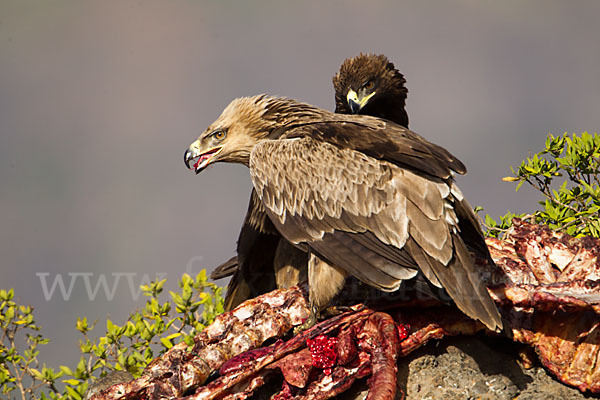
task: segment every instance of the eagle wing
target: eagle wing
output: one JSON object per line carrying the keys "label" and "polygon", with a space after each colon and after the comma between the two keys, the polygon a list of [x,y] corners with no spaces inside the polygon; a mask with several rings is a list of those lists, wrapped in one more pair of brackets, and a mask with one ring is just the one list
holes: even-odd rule
{"label": "eagle wing", "polygon": [[295,244],[306,243],[329,261],[369,284],[385,291],[397,290],[402,280],[414,277],[418,271],[416,264],[404,248],[409,237],[446,265],[452,256],[452,247],[449,228],[444,218],[444,197],[448,197],[449,191],[445,182],[422,178],[416,174],[370,157],[356,150],[340,148],[331,144],[306,137],[262,142],[251,152],[250,171],[255,188],[275,226],[287,240]]}
{"label": "eagle wing", "polygon": [[345,115],[339,115],[335,114],[325,120],[311,121],[301,124],[285,126],[277,136],[283,138],[297,138],[309,136],[316,140],[330,143],[340,147],[353,149],[379,160],[385,160],[402,167],[422,172],[430,176],[445,179],[451,177],[452,171],[461,174],[466,174],[466,168],[462,162],[444,148],[428,141],[416,133],[404,127],[389,121],[369,116]]}
{"label": "eagle wing", "polygon": [[[471,258],[458,232],[459,226],[454,207],[453,182],[441,178],[449,176],[455,159],[448,152],[436,154],[429,149],[426,142],[411,141],[409,135],[404,135],[407,145],[387,149],[379,146],[386,141],[384,137],[369,148],[369,144],[352,144],[352,140],[365,137],[363,133],[350,136],[347,122],[310,124],[295,127],[285,134],[284,139],[263,141],[256,146],[250,155],[250,172],[255,189],[275,227],[286,239],[295,244],[305,244],[325,259],[366,283],[381,290],[390,291],[398,289],[403,280],[415,277],[420,269],[433,285],[444,287],[464,313],[481,320],[493,329],[501,325],[500,316],[476,272]],[[400,167],[410,165],[410,158],[420,160],[412,169]],[[381,154],[381,160],[372,156],[368,152]],[[336,146],[336,141],[344,141],[345,147]]]}

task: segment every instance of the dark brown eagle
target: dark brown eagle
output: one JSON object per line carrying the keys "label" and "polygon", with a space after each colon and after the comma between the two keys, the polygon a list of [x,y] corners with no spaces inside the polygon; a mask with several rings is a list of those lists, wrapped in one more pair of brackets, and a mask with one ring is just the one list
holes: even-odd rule
{"label": "dark brown eagle", "polygon": [[405,85],[406,81],[404,77],[384,55],[362,54],[358,56],[346,59],[342,64],[338,73],[334,76],[333,81],[335,92],[336,113],[369,115],[386,119],[408,128],[409,121],[405,106],[408,91]]}
{"label": "dark brown eagle", "polygon": [[502,328],[500,315],[481,281],[463,238],[468,238],[473,249],[486,249],[482,257],[489,258],[480,227],[472,210],[453,181],[452,172],[465,173],[464,165],[443,148],[429,142],[415,133],[392,122],[368,116],[337,114],[289,99],[262,95],[235,99],[185,152],[185,163],[199,173],[210,163],[221,162],[241,163],[249,167],[254,189],[271,222],[284,238],[309,256],[308,275],[310,303],[319,311],[341,290],[347,276],[352,276],[377,289],[388,292],[397,290],[404,280],[415,278],[420,271],[434,285],[445,289],[457,306],[466,314],[480,321],[494,331]]}
{"label": "dark brown eagle", "polygon": [[[264,213],[253,189],[245,220],[237,242],[237,255],[215,269],[211,275],[211,279],[219,279],[233,274],[228,286],[225,298],[225,309],[230,310],[249,298],[254,297],[280,287],[289,287],[303,280],[308,260],[305,253],[299,251],[279,235]],[[408,128],[408,118],[405,108],[407,93],[404,77],[384,55],[362,54],[358,56],[346,59],[332,80],[335,91],[336,113],[349,114],[357,113],[385,118]]]}

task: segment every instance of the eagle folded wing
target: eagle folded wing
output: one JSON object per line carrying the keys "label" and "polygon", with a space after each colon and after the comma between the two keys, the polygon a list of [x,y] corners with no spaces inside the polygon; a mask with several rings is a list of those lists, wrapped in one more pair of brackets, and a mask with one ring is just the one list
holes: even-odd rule
{"label": "eagle folded wing", "polygon": [[[307,245],[322,258],[368,284],[383,291],[395,291],[404,280],[415,277],[420,269],[433,285],[445,288],[460,309],[472,317],[480,319],[493,330],[501,326],[500,317],[492,301],[481,283],[472,259],[460,236],[459,221],[454,209],[455,201],[464,213],[462,198],[454,198],[452,179],[444,180],[417,170],[409,170],[384,160],[379,160],[351,148],[344,148],[306,136],[262,142],[255,147],[250,156],[250,171],[254,186],[276,228],[286,239],[295,244]],[[424,161],[431,162],[435,155],[424,153]]]}
{"label": "eagle folded wing", "polygon": [[[250,161],[250,171],[255,188],[274,224],[286,239],[295,244],[306,244],[329,261],[367,283],[385,291],[396,290],[403,280],[414,277],[418,273],[417,264],[404,247],[409,238],[419,245],[424,252],[446,266],[452,257],[453,247],[446,215],[453,211],[444,206],[444,195],[449,196],[448,185],[442,181],[428,179],[384,161],[377,160],[362,153],[305,137],[262,142],[253,149]],[[440,285],[433,276],[432,283]]]}

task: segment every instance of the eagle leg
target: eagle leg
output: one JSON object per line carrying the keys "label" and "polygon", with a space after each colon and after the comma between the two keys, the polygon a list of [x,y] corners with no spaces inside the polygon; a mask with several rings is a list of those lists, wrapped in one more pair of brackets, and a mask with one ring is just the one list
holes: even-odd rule
{"label": "eagle leg", "polygon": [[295,328],[294,333],[296,334],[315,325],[318,319],[335,296],[340,292],[344,285],[346,278],[346,272],[343,270],[329,263],[310,249],[308,261],[308,273],[309,301],[311,313],[305,322],[301,325]]}
{"label": "eagle leg", "polygon": [[342,269],[329,263],[311,250],[309,254],[308,270],[309,298],[310,305],[315,307],[319,312],[329,305],[330,301],[340,292],[344,285],[347,273]]}
{"label": "eagle leg", "polygon": [[308,256],[306,252],[299,249],[286,240],[283,239],[279,241],[276,249],[273,262],[274,266],[276,283],[278,289],[285,289],[299,285],[307,280],[307,268]]}

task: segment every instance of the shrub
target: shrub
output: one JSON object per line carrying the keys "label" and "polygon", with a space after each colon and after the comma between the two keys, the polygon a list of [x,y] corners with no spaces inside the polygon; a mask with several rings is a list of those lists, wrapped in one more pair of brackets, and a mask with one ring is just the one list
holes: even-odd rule
{"label": "shrub", "polygon": [[517,182],[517,191],[526,183],[541,193],[544,199],[539,202],[541,208],[528,215],[523,214],[517,215],[510,212],[500,218],[498,222],[486,214],[485,224],[488,228],[488,235],[497,236],[512,225],[512,217],[530,218],[533,222],[547,225],[553,230],[565,232],[576,237],[588,235],[600,238],[600,221],[599,217],[600,205],[600,137],[596,132],[592,135],[585,132],[579,136],[574,133],[571,137],[566,133],[561,136],[555,137],[551,134],[547,137],[544,149],[523,161],[516,171],[511,167],[514,176],[503,178],[504,181]]}
{"label": "shrub", "polygon": [[[80,359],[74,368],[62,365],[55,369],[40,363],[37,357],[39,353],[38,347],[50,341],[39,333],[40,327],[34,323],[33,307],[20,305],[14,302],[14,290],[0,290],[0,393],[14,398],[15,394],[23,399],[82,399],[91,381],[115,370],[128,372],[138,377],[149,362],[179,342],[193,343],[193,337],[223,311],[222,289],[207,280],[206,271],[202,270],[194,279],[185,273],[178,283],[180,288],[178,293],[170,292],[171,301],[160,303],[159,298],[166,280],[156,281],[141,287],[144,295],[148,298],[143,308],[130,315],[124,325],[118,325],[107,319],[105,335],[93,340],[88,336],[96,324],[88,324],[87,318],[78,318],[76,328],[83,336],[79,343]],[[19,348],[23,342],[26,346],[21,352]]]}

